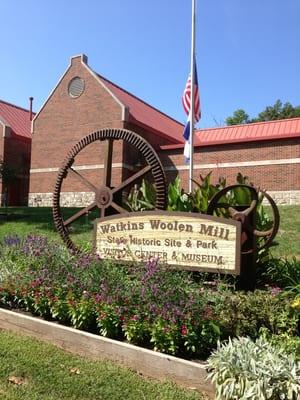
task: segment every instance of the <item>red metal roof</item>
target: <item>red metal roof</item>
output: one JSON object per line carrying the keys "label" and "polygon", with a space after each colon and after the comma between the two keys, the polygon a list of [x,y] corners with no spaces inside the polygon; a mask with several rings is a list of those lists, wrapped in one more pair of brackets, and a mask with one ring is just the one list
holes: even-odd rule
{"label": "red metal roof", "polygon": [[11,129],[12,136],[16,135],[17,136],[21,136],[25,138],[32,138],[31,132],[31,128],[30,113],[29,111],[12,104],[0,100],[0,121],[9,126]]}
{"label": "red metal roof", "polygon": [[129,111],[129,122],[146,127],[160,136],[166,137],[170,140],[174,141],[174,143],[183,143],[183,133],[184,125],[155,108],[145,102],[137,97],[121,88],[98,74],[97,75],[105,85],[121,103],[128,107]]}
{"label": "red metal roof", "polygon": [[263,140],[278,139],[294,137],[300,137],[300,118],[294,118],[292,119],[288,119],[254,123],[223,127],[219,128],[214,128],[199,130],[196,131],[195,136],[196,136],[195,145],[201,145],[218,144],[239,142],[243,142]]}
{"label": "red metal roof", "polygon": [[[219,127],[196,130],[194,143],[195,147],[200,146],[205,146],[221,144],[240,143],[246,142],[270,140],[294,138],[295,137],[300,137],[300,118],[295,118],[291,119],[288,119],[254,123],[230,126]],[[170,145],[166,146],[162,146],[162,149],[174,149],[184,147],[181,145]]]}

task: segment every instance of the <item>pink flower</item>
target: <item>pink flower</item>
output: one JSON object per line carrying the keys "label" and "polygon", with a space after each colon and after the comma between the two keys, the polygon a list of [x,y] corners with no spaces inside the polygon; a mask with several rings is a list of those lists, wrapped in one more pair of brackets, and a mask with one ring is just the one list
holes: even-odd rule
{"label": "pink flower", "polygon": [[282,291],[282,289],[278,287],[272,287],[270,291],[272,295],[276,296],[277,295]]}
{"label": "pink flower", "polygon": [[187,327],[186,325],[182,325],[181,328],[181,334],[184,336],[186,336],[188,332]]}

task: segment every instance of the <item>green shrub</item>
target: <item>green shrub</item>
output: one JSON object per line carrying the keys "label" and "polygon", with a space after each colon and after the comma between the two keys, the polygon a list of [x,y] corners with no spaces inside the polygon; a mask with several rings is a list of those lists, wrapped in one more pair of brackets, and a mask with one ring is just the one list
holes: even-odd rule
{"label": "green shrub", "polygon": [[175,180],[169,184],[168,189],[168,201],[167,210],[170,211],[176,211],[189,212],[193,211],[193,204],[191,196],[187,193],[181,187],[181,182],[179,176],[177,176]]}
{"label": "green shrub", "polygon": [[258,337],[261,328],[266,328],[269,332],[277,334],[286,333],[292,335],[297,335],[298,319],[298,314],[291,304],[290,298],[277,294],[278,290],[271,291],[257,290],[253,292],[230,292],[218,293],[219,301],[215,312],[218,317],[218,321],[221,326],[223,337],[249,336],[254,339]]}
{"label": "green shrub", "polygon": [[293,357],[288,355],[283,350],[273,347],[265,338],[260,338],[255,342],[248,338],[238,338],[218,346],[218,349],[212,354],[208,360],[209,366],[209,375],[216,387],[216,398],[219,400],[265,400],[269,399],[276,400],[295,400],[300,398],[300,365]]}
{"label": "green shrub", "polygon": [[155,188],[153,184],[143,179],[140,186],[136,185],[132,188],[125,202],[125,206],[131,211],[137,212],[140,211],[151,210],[155,208],[156,194]]}
{"label": "green shrub", "polygon": [[280,349],[284,350],[287,354],[290,354],[294,356],[297,361],[300,361],[300,337],[298,336],[289,336],[288,334],[284,334],[284,333],[279,335],[271,334],[267,331],[265,330],[261,330],[260,334],[273,346]]}
{"label": "green shrub", "polygon": [[267,259],[262,267],[261,274],[261,278],[260,278],[263,283],[267,283],[284,288],[288,287],[290,288],[295,287],[300,284],[300,260],[298,260],[294,257],[291,259],[271,257]]}

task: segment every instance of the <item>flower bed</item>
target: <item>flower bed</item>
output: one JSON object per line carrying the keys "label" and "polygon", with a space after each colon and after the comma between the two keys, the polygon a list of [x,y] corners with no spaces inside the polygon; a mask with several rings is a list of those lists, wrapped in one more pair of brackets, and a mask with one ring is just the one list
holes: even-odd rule
{"label": "flower bed", "polygon": [[124,265],[101,260],[97,257],[89,255],[78,256],[69,254],[65,249],[43,237],[31,235],[24,239],[14,236],[6,237],[1,245],[0,272],[0,303],[3,307],[14,308],[22,308],[46,319],[54,319],[66,325],[96,333],[106,337],[122,340],[158,351],[191,359],[205,359],[216,346],[218,340],[245,334],[253,338],[258,337],[261,327],[274,334],[287,333],[291,335],[297,335],[299,311],[288,296],[282,297],[279,289],[262,290],[251,293],[234,292],[233,284],[229,285],[221,280],[206,281],[207,275],[193,274],[164,268],[154,259],[143,265]]}
{"label": "flower bed", "polygon": [[[246,293],[233,290],[235,282],[233,277],[217,277],[213,275],[175,271],[159,264],[158,260],[152,259],[144,264],[125,264],[101,260],[97,257],[88,254],[79,256],[71,253],[56,243],[50,242],[44,237],[30,235],[23,239],[16,236],[6,237],[0,245],[0,306],[12,309],[22,309],[45,319],[58,321],[62,324],[103,336],[191,360],[200,359],[205,360],[217,346],[218,341],[226,341],[235,337],[247,336],[254,340],[263,335],[273,348],[293,355],[294,359],[300,359],[299,321],[300,310],[299,291],[300,264],[295,260],[291,267],[282,260],[268,260],[261,276],[261,289]],[[216,369],[212,374],[219,377],[219,366],[211,367]],[[232,378],[233,392],[239,383]],[[284,273],[278,275],[276,265]],[[217,392],[222,396],[223,388]],[[220,360],[224,351],[222,346]],[[283,376],[288,376],[284,370]]]}

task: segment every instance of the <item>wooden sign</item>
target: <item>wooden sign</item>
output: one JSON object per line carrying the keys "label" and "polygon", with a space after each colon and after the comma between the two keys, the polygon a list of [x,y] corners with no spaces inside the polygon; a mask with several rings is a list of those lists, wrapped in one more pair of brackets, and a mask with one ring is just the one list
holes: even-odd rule
{"label": "wooden sign", "polygon": [[241,227],[240,222],[194,213],[153,211],[147,212],[122,214],[95,220],[95,251],[102,258],[114,259],[126,261],[146,261],[153,257],[159,258],[162,263],[174,266],[182,269],[239,274],[240,268],[240,245]]}

